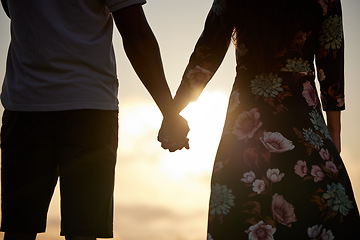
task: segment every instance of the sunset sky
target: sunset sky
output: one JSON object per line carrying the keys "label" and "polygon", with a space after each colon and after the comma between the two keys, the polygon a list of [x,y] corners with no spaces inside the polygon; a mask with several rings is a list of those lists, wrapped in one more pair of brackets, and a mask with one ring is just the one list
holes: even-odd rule
{"label": "sunset sky", "polygon": [[[205,240],[208,202],[209,198],[211,170],[221,133],[229,94],[235,75],[234,47],[231,46],[220,68],[197,102],[190,105],[181,113],[188,119],[191,130],[189,134],[190,142],[190,150],[184,150],[171,153],[162,150],[156,139],[158,129],[162,121],[161,115],[155,104],[138,79],[123,51],[120,37],[115,28],[114,35],[114,43],[117,59],[118,77],[120,81],[119,97],[120,101],[120,134],[115,193],[115,213],[114,226],[115,240]],[[212,4],[212,0],[149,0],[144,7],[146,15],[160,46],[166,74],[171,91],[175,93],[188,59],[203,28],[205,18]],[[346,79],[346,109],[342,116],[342,156],[351,178],[356,197],[360,201],[360,125],[360,72],[359,68],[360,62],[360,0],[342,0],[346,55],[345,75]],[[39,235],[38,240],[64,240],[59,236],[59,194],[57,189],[49,211],[47,233]],[[4,13],[0,11],[0,76],[4,75],[7,50],[9,42],[9,21]]]}

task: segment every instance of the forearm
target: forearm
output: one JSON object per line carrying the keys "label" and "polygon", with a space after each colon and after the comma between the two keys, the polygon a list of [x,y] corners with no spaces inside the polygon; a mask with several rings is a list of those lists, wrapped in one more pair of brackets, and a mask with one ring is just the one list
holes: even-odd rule
{"label": "forearm", "polygon": [[338,132],[340,135],[341,127],[341,111],[326,111],[327,120],[327,124],[329,131],[331,131]]}
{"label": "forearm", "polygon": [[173,110],[171,106],[173,100],[171,94],[170,90],[166,81],[159,49],[157,42],[154,36],[150,30],[146,33],[138,37],[142,40],[137,40],[123,41],[125,51],[135,71],[142,82],[156,103],[160,110],[164,116],[170,114]]}
{"label": "forearm", "polygon": [[178,89],[174,98],[174,104],[176,112],[180,113],[191,101],[191,99],[189,96],[189,90],[183,85],[181,83]]}
{"label": "forearm", "polygon": [[341,135],[340,137],[341,129],[341,111],[326,111],[327,122],[327,126],[333,141],[335,146],[339,153],[341,150]]}
{"label": "forearm", "polygon": [[114,12],[113,15],[116,25],[122,37],[125,51],[135,71],[146,88],[158,106],[164,116],[171,114],[173,111],[172,102],[173,102],[170,90],[166,81],[158,44],[156,39],[147,21],[141,5],[133,5],[121,10]]}
{"label": "forearm", "polygon": [[195,46],[195,48],[191,56],[188,64],[183,75],[181,83],[177,91],[174,99],[176,108],[179,112],[191,102],[196,101],[221,64],[228,49],[233,31],[233,24],[228,17],[228,12],[218,15],[211,11],[210,11],[207,18],[204,29]]}

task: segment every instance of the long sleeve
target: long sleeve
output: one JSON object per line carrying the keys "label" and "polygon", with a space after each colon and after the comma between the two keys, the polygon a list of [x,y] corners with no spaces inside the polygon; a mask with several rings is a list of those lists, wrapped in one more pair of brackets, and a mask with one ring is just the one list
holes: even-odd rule
{"label": "long sleeve", "polygon": [[196,101],[197,99],[220,65],[228,49],[230,43],[233,30],[233,26],[228,15],[229,13],[228,5],[226,0],[215,0],[207,17],[203,31],[190,58],[189,62],[183,75],[181,84],[177,92],[176,98],[180,98],[187,102],[190,101]]}
{"label": "long sleeve", "polygon": [[340,0],[329,0],[327,1],[320,1],[323,11],[322,21],[318,39],[318,47],[316,53],[316,63],[320,88],[322,104],[325,111],[340,111],[345,109],[344,98],[344,44],[341,3]]}

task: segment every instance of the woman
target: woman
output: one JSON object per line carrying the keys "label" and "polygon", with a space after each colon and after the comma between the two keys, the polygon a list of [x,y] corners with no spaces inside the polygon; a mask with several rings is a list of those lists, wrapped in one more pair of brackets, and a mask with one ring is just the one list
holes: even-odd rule
{"label": "woman", "polygon": [[[215,0],[206,21],[204,30],[191,57],[174,100],[181,111],[190,101],[196,100],[221,63],[231,41],[236,44],[237,74],[230,98],[225,125],[215,161],[212,178],[208,225],[208,240],[257,239],[359,239],[359,216],[350,181],[340,155],[340,111],[344,109],[344,48],[341,5],[340,0],[259,0]],[[320,103],[316,93],[314,58],[316,63],[317,77],[320,83],[321,101],[327,116],[327,127],[323,118]],[[166,135],[166,129],[162,128],[162,135]]]}

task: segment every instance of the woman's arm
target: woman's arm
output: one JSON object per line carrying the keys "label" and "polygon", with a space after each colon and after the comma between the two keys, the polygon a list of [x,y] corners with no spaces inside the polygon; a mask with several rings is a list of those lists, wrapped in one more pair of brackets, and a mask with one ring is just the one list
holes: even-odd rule
{"label": "woman's arm", "polygon": [[339,153],[341,152],[341,112],[339,111],[326,111],[328,129],[332,138],[334,144]]}
{"label": "woman's arm", "polygon": [[219,67],[228,49],[231,39],[233,31],[233,25],[229,16],[230,7],[228,1],[224,0],[225,1],[214,1],[213,5],[207,17],[203,31],[190,58],[189,62],[183,75],[181,83],[174,99],[177,110],[178,113],[192,101],[196,101],[207,84],[213,76]]}
{"label": "woman's arm", "polygon": [[[189,103],[191,101],[196,101],[197,99],[220,65],[228,49],[232,34],[233,28],[226,10],[226,0],[222,1],[215,1],[206,19],[204,30],[195,47],[185,71],[180,85],[174,99],[176,113],[180,113]],[[178,144],[182,145],[185,142],[180,142],[169,140],[174,133],[171,129],[176,128],[178,124],[183,125],[180,121],[176,122],[165,118],[159,132],[158,138],[161,143],[163,148],[173,151],[177,149]],[[187,149],[190,146],[186,145]]]}
{"label": "woman's arm", "polygon": [[[342,15],[341,0],[333,0],[331,5],[322,4],[323,10],[322,15],[323,13],[316,52],[316,64],[320,86],[321,97],[323,108],[326,113],[328,129],[332,138],[334,144],[339,153],[341,150],[340,134],[341,128],[341,111],[345,109],[344,90],[344,38],[342,20]],[[333,38],[327,38],[330,34]]]}

